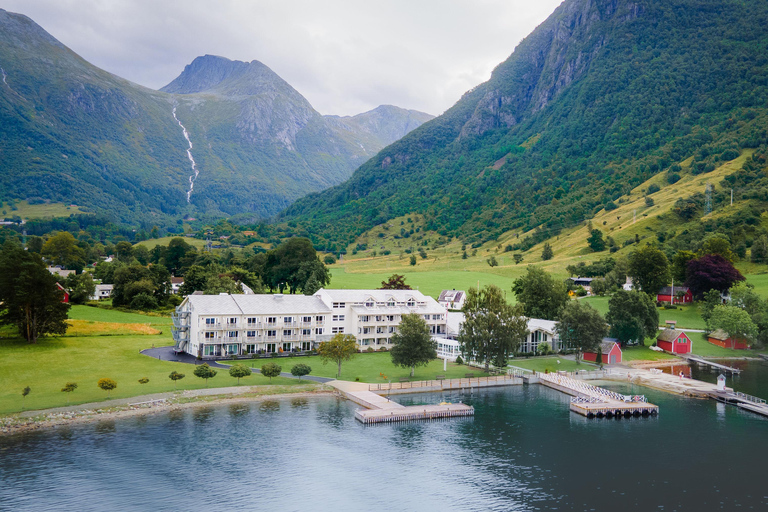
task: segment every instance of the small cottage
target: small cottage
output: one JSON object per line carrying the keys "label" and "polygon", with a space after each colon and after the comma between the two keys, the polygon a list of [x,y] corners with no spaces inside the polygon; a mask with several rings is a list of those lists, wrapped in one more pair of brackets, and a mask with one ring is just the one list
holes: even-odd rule
{"label": "small cottage", "polygon": [[730,349],[744,350],[749,348],[747,341],[743,339],[735,338],[730,337],[723,329],[718,329],[709,334],[708,339],[709,342],[715,345]]}
{"label": "small cottage", "polygon": [[62,298],[61,301],[63,303],[69,303],[70,301],[70,294],[68,290],[64,288],[61,284],[57,282],[56,287],[63,292]]}
{"label": "small cottage", "polygon": [[463,308],[466,298],[466,292],[462,290],[457,290],[443,290],[440,294],[438,300],[439,304],[449,310],[459,310]]}
{"label": "small cottage", "polygon": [[683,331],[669,328],[667,328],[658,335],[657,340],[657,346],[665,351],[677,354],[684,354],[692,352],[692,343],[690,339]]}
{"label": "small cottage", "polygon": [[[602,364],[618,364],[622,362],[622,352],[619,344],[617,340],[613,338],[604,338],[600,345],[602,356]],[[583,353],[583,360],[588,361],[597,362],[597,351],[589,351]]]}
{"label": "small cottage", "polygon": [[687,304],[693,302],[693,295],[688,287],[678,286],[674,287],[666,286],[659,291],[657,295],[657,302],[670,303],[674,300],[674,304]]}

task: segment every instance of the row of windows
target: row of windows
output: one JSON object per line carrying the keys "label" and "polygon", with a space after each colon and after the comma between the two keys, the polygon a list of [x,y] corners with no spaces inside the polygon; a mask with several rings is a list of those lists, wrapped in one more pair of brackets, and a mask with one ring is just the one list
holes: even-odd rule
{"label": "row of windows", "polygon": [[[299,330],[285,329],[287,330],[283,330],[283,336],[287,337],[299,334]],[[204,334],[205,339],[215,339],[217,332],[206,331]],[[232,338],[237,338],[239,335],[239,331],[228,331],[225,337]],[[305,336],[310,336],[312,333],[312,329],[301,329],[300,335]],[[266,330],[266,337],[275,337],[277,334],[277,330]],[[253,330],[246,331],[246,337],[250,337],[252,338],[257,336],[257,331]],[[314,330],[316,335],[322,335],[324,330],[323,328],[317,328]]]}
{"label": "row of windows", "polygon": [[[289,324],[299,320],[303,323],[307,324],[312,322],[313,317],[311,316],[296,317],[290,316],[283,317],[283,323]],[[249,325],[256,325],[260,323],[258,317],[248,317],[245,322]],[[216,317],[208,317],[204,319],[206,325],[217,325]],[[237,317],[229,317],[225,320],[227,325],[235,325],[239,322]],[[266,324],[277,324],[278,317],[266,317]],[[320,324],[324,323],[325,316],[315,316],[314,319],[316,323]]]}
{"label": "row of windows", "polygon": [[379,334],[386,333],[396,333],[398,329],[394,326],[379,326],[377,327],[366,327],[358,328],[358,334],[370,334],[375,333]]}

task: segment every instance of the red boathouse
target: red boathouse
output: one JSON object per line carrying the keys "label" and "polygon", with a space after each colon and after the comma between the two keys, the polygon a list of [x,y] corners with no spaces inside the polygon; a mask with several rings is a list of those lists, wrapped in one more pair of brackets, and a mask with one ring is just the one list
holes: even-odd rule
{"label": "red boathouse", "polygon": [[[622,362],[622,352],[619,344],[615,339],[607,338],[601,342],[602,360],[603,364],[617,364]],[[584,352],[583,357],[585,361],[597,362],[597,352]]]}
{"label": "red boathouse", "polygon": [[683,331],[667,328],[658,335],[657,340],[657,346],[668,352],[679,354],[692,353],[692,343],[690,339]]}
{"label": "red boathouse", "polygon": [[746,340],[737,338],[731,338],[726,332],[721,329],[718,329],[709,334],[708,341],[713,344],[729,349],[744,350],[750,348]]}

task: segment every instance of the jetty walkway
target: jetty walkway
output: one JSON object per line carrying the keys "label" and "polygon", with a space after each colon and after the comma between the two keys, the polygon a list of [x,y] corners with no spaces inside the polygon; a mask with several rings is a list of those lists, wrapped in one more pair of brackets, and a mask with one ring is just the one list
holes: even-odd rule
{"label": "jetty walkway", "polygon": [[570,410],[588,418],[637,417],[642,416],[657,415],[659,410],[658,406],[647,402],[644,395],[625,395],[611,391],[559,373],[538,374],[540,384],[562,392],[571,395]]}

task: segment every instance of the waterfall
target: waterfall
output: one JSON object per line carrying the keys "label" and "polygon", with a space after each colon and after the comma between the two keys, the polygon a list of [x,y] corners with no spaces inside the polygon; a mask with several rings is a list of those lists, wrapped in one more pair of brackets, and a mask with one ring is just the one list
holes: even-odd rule
{"label": "waterfall", "polygon": [[184,137],[188,143],[187,155],[190,161],[193,174],[189,176],[189,189],[186,194],[188,204],[190,201],[191,194],[193,190],[194,182],[199,175],[199,171],[197,167],[191,151],[193,147],[193,145],[190,139],[188,132],[176,115],[176,106],[174,106],[172,112],[174,118],[178,124],[182,129]]}
{"label": "waterfall", "polygon": [[0,67],[0,73],[2,73],[2,80],[5,85],[8,86],[6,78],[7,78],[7,74],[6,73],[2,67]]}

